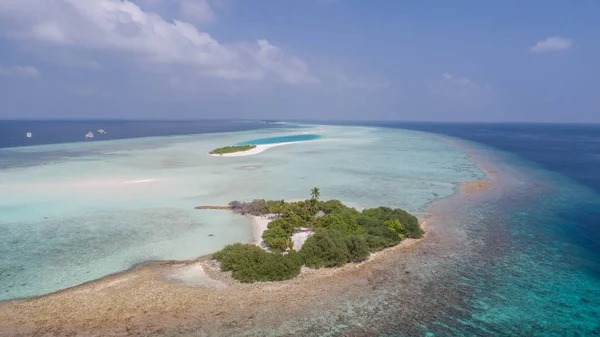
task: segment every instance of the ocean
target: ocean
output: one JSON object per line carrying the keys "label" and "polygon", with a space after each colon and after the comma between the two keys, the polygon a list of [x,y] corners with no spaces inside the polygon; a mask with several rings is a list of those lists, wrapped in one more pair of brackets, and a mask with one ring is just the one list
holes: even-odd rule
{"label": "ocean", "polygon": [[[254,197],[296,199],[304,197],[312,186],[320,186],[324,198],[337,198],[357,207],[388,205],[420,214],[434,213],[434,236],[420,246],[418,255],[402,256],[381,275],[380,287],[341,298],[326,311],[307,314],[307,319],[280,326],[291,331],[335,335],[368,333],[395,336],[594,336],[600,333],[600,125],[362,123],[358,125],[231,125],[223,121],[218,128],[195,132],[183,126],[189,122],[170,122],[159,127],[160,134],[134,132],[136,122],[112,122],[112,126],[87,126],[77,133],[77,141],[90,129],[123,130],[120,137],[151,136],[144,138],[74,143],[60,135],[54,143],[50,135],[38,145],[24,146],[23,130],[72,129],[73,122],[39,122],[15,133],[20,140],[5,140],[15,122],[0,122],[0,137],[5,148],[0,150],[0,267],[0,299],[12,299],[45,294],[130,268],[138,263],[155,259],[181,259],[207,254],[232,241],[251,240],[250,226],[244,218],[217,212],[195,213],[190,207],[197,204],[222,204],[234,199],[248,200]],[[211,148],[265,138],[288,137],[303,133],[321,135],[319,139],[272,149],[254,157],[214,158],[205,155]],[[485,174],[471,159],[488,169],[497,187],[474,202],[455,194],[457,183],[484,179]],[[33,139],[44,133],[33,131]]]}

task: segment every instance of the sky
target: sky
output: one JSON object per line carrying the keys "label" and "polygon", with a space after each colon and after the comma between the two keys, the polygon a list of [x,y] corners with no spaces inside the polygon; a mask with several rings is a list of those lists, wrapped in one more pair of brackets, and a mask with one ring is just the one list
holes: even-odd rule
{"label": "sky", "polygon": [[528,122],[600,122],[600,0],[558,1],[473,1],[254,0],[0,0],[0,119],[143,119],[201,119],[206,118],[267,119]]}

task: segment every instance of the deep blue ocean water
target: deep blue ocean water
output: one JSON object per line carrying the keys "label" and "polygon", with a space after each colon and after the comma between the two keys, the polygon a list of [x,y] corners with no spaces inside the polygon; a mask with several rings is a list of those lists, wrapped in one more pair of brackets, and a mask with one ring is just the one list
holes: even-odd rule
{"label": "deep blue ocean water", "polygon": [[[369,123],[373,125],[425,131],[454,137],[483,144],[483,151],[494,152],[494,158],[513,171],[513,175],[522,180],[517,190],[508,192],[480,207],[464,207],[464,221],[473,222],[465,227],[471,240],[480,242],[481,246],[469,264],[458,268],[460,277],[455,280],[457,292],[465,291],[461,307],[465,312],[448,314],[449,310],[439,306],[443,311],[438,320],[429,323],[421,332],[436,335],[543,336],[600,336],[600,125],[498,124],[431,124],[409,123]],[[393,335],[406,335],[400,331]]]}
{"label": "deep blue ocean water", "polygon": [[[394,336],[600,336],[600,125],[495,124],[365,123],[359,124],[410,129],[446,135],[474,142],[484,150],[493,153],[500,165],[520,179],[519,188],[489,200],[483,205],[465,205],[456,224],[464,227],[473,248],[467,259],[447,255],[445,263],[453,267],[450,274],[444,274],[444,279],[432,281],[426,301],[411,316],[415,323],[409,328],[405,308],[394,312],[403,298],[394,299],[393,288],[385,293],[391,304],[386,309],[390,316],[381,326],[381,331]],[[183,122],[12,122],[0,121],[0,147],[82,141],[85,133],[102,128],[108,132],[107,138],[120,138],[234,131],[273,126],[269,124],[213,121]],[[33,132],[33,137],[26,140],[24,132]],[[403,318],[394,321],[394,315]],[[430,266],[437,269],[440,263]]]}
{"label": "deep blue ocean water", "polygon": [[[38,121],[34,120],[28,121],[22,121],[0,120],[0,148],[88,141],[92,142],[106,140],[146,137],[211,133],[242,131],[263,128],[276,128],[282,126],[279,124],[270,124],[257,121],[233,121],[213,120],[191,121],[126,121],[94,120]],[[94,138],[88,140],[84,137],[90,131],[94,134]],[[102,129],[107,133],[104,135],[98,135],[98,129]],[[31,138],[25,137],[28,132],[32,134]]]}

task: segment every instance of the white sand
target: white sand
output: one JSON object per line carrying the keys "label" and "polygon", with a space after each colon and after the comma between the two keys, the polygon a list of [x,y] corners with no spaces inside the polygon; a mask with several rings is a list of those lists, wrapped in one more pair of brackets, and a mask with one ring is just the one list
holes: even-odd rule
{"label": "white sand", "polygon": [[[270,250],[263,244],[262,235],[264,231],[268,228],[268,223],[272,221],[273,213],[265,216],[251,216],[253,225],[254,240],[253,243],[258,246],[268,251]],[[306,229],[302,229],[292,234],[291,238],[293,243],[293,249],[299,251],[307,239],[313,232],[306,232]]]}
{"label": "white sand", "polygon": [[273,220],[271,218],[272,215],[267,215],[265,216],[252,216],[253,230],[254,244],[261,246],[262,241],[262,235],[264,231],[268,228],[268,223]]}
{"label": "white sand", "polygon": [[312,234],[312,232],[308,232],[307,233],[305,229],[300,231],[293,233],[291,237],[293,242],[293,249],[297,251],[299,251],[302,247],[305,242]]}
{"label": "white sand", "polygon": [[261,153],[270,148],[286,145],[298,143],[301,143],[299,142],[285,142],[281,143],[265,144],[258,145],[254,148],[246,151],[242,151],[238,152],[223,154],[212,154],[208,153],[212,156],[217,157],[235,157],[255,155]]}
{"label": "white sand", "polygon": [[224,288],[227,286],[219,281],[213,279],[208,276],[205,272],[203,267],[201,263],[198,263],[190,265],[184,266],[180,266],[173,268],[173,270],[166,274],[165,277],[173,281],[177,281],[182,282],[189,285],[204,286],[212,286],[218,288]]}

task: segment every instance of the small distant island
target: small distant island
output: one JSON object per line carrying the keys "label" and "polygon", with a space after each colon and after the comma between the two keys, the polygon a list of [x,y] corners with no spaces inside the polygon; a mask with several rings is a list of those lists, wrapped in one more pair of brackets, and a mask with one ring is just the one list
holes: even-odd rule
{"label": "small distant island", "polygon": [[258,146],[256,145],[238,145],[234,146],[229,146],[218,148],[215,149],[209,152],[209,154],[218,155],[226,154],[230,153],[241,152],[250,150],[254,149]]}
{"label": "small distant island", "polygon": [[[320,190],[316,187],[311,190],[311,199],[295,202],[286,202],[282,200],[271,200],[257,199],[250,202],[231,201],[228,207],[236,213],[255,216],[268,216],[272,219],[262,235],[264,249],[256,245],[238,243],[229,245],[211,256],[220,263],[221,271],[231,271],[234,278],[242,282],[275,281],[290,279],[300,274],[302,265],[310,268],[337,267],[353,262],[364,261],[373,253],[398,244],[405,238],[421,238],[423,232],[416,217],[403,210],[384,207],[366,209],[361,212],[343,204],[338,200],[320,201]],[[292,237],[299,233],[308,233],[306,240],[297,252],[293,247]]]}

